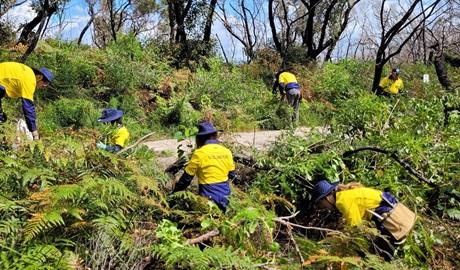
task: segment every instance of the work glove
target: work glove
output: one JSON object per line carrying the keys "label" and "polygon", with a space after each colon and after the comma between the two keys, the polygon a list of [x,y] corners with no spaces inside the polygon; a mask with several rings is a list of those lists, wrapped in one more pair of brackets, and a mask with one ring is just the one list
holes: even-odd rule
{"label": "work glove", "polygon": [[96,144],[99,149],[104,149],[104,151],[107,147],[107,145],[101,142],[97,142],[97,144]]}

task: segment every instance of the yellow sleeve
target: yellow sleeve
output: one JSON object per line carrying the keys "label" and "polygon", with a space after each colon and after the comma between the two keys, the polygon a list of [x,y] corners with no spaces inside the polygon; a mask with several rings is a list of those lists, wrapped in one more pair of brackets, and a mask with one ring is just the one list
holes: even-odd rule
{"label": "yellow sleeve", "polygon": [[195,150],[185,170],[186,173],[192,176],[194,176],[197,174],[198,170],[201,166],[201,160],[199,150]]}
{"label": "yellow sleeve", "polygon": [[337,209],[340,211],[345,218],[347,222],[350,226],[355,226],[359,225],[362,221],[362,218],[359,207],[353,199],[347,199],[349,200],[344,200],[336,204]]}
{"label": "yellow sleeve", "polygon": [[388,84],[389,79],[387,76],[385,77],[380,81],[379,86],[383,88],[386,88]]}

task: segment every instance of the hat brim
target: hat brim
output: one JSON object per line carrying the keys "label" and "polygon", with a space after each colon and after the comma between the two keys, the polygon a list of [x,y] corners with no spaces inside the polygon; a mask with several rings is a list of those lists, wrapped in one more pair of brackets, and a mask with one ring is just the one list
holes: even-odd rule
{"label": "hat brim", "polygon": [[192,136],[200,136],[212,134],[219,132],[221,132],[224,130],[214,130],[212,131],[206,131],[200,132],[193,134],[189,135]]}
{"label": "hat brim", "polygon": [[50,81],[50,80],[47,76],[47,75],[42,72],[38,69],[34,68],[31,69],[33,69],[35,73],[41,74],[48,82],[49,86],[53,87],[54,86],[52,81]]}
{"label": "hat brim", "polygon": [[339,184],[339,182],[334,182],[336,183],[332,183],[330,187],[316,198],[314,201],[315,203],[322,199],[332,192]]}
{"label": "hat brim", "polygon": [[101,123],[109,122],[119,119],[123,115],[123,111],[121,110],[117,110],[115,115],[105,118],[100,118],[96,120],[99,122],[103,122]]}

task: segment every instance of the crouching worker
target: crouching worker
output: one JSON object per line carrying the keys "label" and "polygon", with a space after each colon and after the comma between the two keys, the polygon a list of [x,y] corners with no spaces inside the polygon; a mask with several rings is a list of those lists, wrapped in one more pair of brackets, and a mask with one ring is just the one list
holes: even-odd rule
{"label": "crouching worker", "polygon": [[313,189],[313,194],[315,202],[319,202],[325,207],[331,210],[335,208],[343,215],[350,226],[355,226],[360,224],[362,220],[375,221],[377,228],[388,241],[382,240],[378,245],[378,253],[388,261],[393,258],[394,251],[394,247],[404,242],[405,236],[409,233],[413,226],[415,221],[416,215],[393,196],[391,194],[370,188],[363,187],[362,184],[355,182],[340,186],[338,182],[332,184],[325,180],[321,180]]}
{"label": "crouching worker", "polygon": [[233,180],[236,176],[235,167],[232,154],[230,150],[219,144],[217,137],[217,131],[211,122],[204,122],[198,125],[199,132],[196,135],[196,149],[193,153],[188,165],[186,166],[185,171],[179,180],[175,185],[173,192],[182,191],[187,188],[195,175],[197,175],[199,187],[199,194],[215,202],[222,211],[225,211],[229,201],[226,197],[230,195],[230,187],[229,180]]}
{"label": "crouching worker", "polygon": [[123,110],[117,110],[113,108],[110,108],[103,110],[102,115],[97,121],[105,124],[110,123],[109,130],[96,144],[99,149],[103,149],[111,152],[115,152],[119,151],[124,148],[127,141],[129,140],[130,134],[126,127],[122,123],[121,119],[123,114]]}

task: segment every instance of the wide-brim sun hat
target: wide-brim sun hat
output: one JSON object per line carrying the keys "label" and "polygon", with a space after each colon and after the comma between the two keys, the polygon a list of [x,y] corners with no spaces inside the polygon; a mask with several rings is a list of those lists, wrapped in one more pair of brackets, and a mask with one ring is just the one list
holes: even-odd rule
{"label": "wide-brim sun hat", "polygon": [[122,116],[124,112],[121,110],[117,110],[113,108],[109,108],[102,111],[102,116],[96,120],[99,122],[103,122],[101,123],[113,121],[118,119]]}
{"label": "wide-brim sun hat", "polygon": [[329,194],[338,186],[339,182],[331,183],[333,184],[330,183],[326,180],[321,180],[321,181],[317,183],[313,189],[312,193],[313,193],[314,202],[317,202],[328,195]]}
{"label": "wide-brim sun hat", "polygon": [[199,136],[211,134],[223,131],[221,130],[219,130],[215,129],[215,128],[211,122],[203,122],[198,125],[198,133],[190,135],[193,136]]}
{"label": "wide-brim sun hat", "polygon": [[48,81],[51,86],[53,82],[55,77],[53,73],[48,69],[44,67],[43,67],[39,69],[33,69],[37,72],[43,75],[47,81]]}

